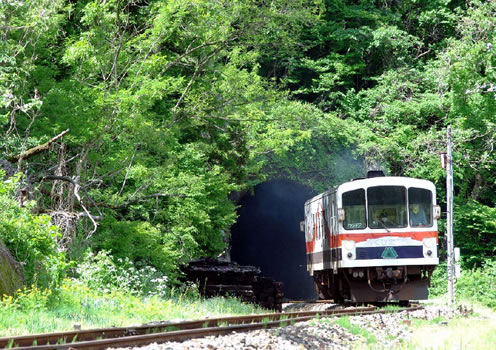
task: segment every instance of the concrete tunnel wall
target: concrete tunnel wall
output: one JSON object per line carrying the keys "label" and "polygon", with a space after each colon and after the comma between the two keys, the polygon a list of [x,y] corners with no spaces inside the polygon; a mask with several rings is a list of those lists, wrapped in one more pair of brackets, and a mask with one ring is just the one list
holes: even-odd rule
{"label": "concrete tunnel wall", "polygon": [[305,239],[299,224],[304,218],[304,202],[317,193],[307,187],[289,180],[271,180],[255,186],[254,195],[246,195],[239,201],[238,220],[231,230],[231,260],[243,265],[252,265],[260,267],[263,275],[284,283],[285,297],[289,299],[311,299],[316,297],[312,277],[308,275],[306,268]]}

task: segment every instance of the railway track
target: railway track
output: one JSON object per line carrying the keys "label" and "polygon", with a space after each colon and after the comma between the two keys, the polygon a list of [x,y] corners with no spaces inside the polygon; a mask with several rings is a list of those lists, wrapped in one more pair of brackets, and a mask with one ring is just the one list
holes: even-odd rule
{"label": "railway track", "polygon": [[12,348],[16,350],[30,349],[34,350],[49,349],[81,349],[96,350],[117,347],[142,346],[153,343],[162,343],[172,341],[178,341],[209,336],[224,335],[233,332],[242,332],[264,328],[279,327],[298,322],[307,321],[313,318],[322,317],[353,315],[362,315],[378,313],[391,313],[403,311],[413,311],[423,308],[419,306],[413,306],[408,308],[392,309],[382,309],[375,307],[336,308],[331,310],[278,313],[216,318],[172,323],[163,323],[151,324],[133,327],[106,328],[21,336],[0,338],[0,348]]}

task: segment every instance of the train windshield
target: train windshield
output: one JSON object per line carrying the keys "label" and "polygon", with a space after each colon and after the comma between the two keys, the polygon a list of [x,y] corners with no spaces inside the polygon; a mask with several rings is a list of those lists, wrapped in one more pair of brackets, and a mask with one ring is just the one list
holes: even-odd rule
{"label": "train windshield", "polygon": [[366,226],[366,214],[365,189],[359,189],[343,193],[342,198],[343,208],[345,212],[345,219],[343,223],[343,227],[348,230],[355,229],[364,229]]}
{"label": "train windshield", "polygon": [[425,227],[432,226],[432,191],[425,189],[412,187],[408,189],[409,215],[409,221],[411,227]]}
{"label": "train windshield", "polygon": [[367,192],[369,227],[373,229],[402,228],[407,226],[406,188],[402,186],[377,186],[375,187],[369,187]]}

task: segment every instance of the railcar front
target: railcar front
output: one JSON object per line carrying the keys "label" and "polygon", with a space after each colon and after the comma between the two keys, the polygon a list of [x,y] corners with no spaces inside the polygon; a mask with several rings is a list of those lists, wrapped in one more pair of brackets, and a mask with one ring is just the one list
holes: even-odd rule
{"label": "railcar front", "polygon": [[436,203],[436,193],[434,184],[425,180],[401,177],[374,177],[346,183],[307,202],[305,212],[305,228],[307,243],[307,266],[314,279],[321,298],[348,299],[355,302],[424,299],[428,296],[428,288],[432,272],[439,261],[437,251],[438,237],[437,226],[440,210]]}

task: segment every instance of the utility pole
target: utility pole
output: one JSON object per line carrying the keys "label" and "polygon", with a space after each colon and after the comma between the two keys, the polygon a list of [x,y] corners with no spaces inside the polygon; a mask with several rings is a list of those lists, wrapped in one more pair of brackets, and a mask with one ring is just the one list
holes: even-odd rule
{"label": "utility pole", "polygon": [[447,133],[447,156],[446,163],[447,177],[446,181],[447,203],[447,255],[448,283],[449,305],[453,308],[456,304],[455,291],[455,254],[454,249],[453,226],[453,176],[452,153],[451,127],[448,126]]}

